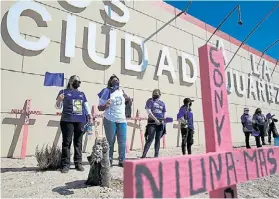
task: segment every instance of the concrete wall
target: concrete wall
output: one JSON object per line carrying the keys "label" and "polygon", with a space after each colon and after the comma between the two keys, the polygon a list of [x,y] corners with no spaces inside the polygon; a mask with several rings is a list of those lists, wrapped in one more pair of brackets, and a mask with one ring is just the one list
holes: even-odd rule
{"label": "concrete wall", "polygon": [[[29,126],[27,154],[33,155],[36,145],[52,144],[56,135],[59,116],[47,116],[46,113],[57,113],[54,104],[59,88],[43,86],[45,72],[64,72],[67,79],[74,74],[80,76],[82,83],[81,88],[86,94],[90,104],[97,104],[98,99],[96,94],[105,86],[110,75],[115,74],[120,78],[121,84],[129,95],[134,98],[133,115],[135,115],[137,109],[144,113],[144,106],[153,89],[158,88],[162,90],[162,98],[166,103],[169,116],[174,118],[183,100],[187,96],[194,99],[193,109],[195,116],[195,125],[196,129],[195,138],[195,145],[204,145],[204,123],[202,109],[199,70],[198,48],[204,44],[214,29],[210,26],[190,16],[182,16],[178,18],[147,42],[149,64],[145,72],[137,74],[123,70],[123,40],[126,34],[134,35],[144,39],[160,28],[165,22],[174,17],[178,10],[162,2],[134,1],[125,2],[130,12],[130,21],[122,27],[114,27],[117,31],[117,46],[116,59],[113,65],[105,67],[92,62],[87,53],[87,41],[86,32],[89,22],[95,23],[97,27],[96,47],[98,54],[103,56],[105,52],[106,36],[101,33],[104,20],[99,11],[104,9],[103,1],[93,1],[83,12],[74,12],[65,2],[49,1],[35,1],[46,8],[53,20],[47,23],[47,27],[38,27],[32,18],[24,16],[20,17],[20,32],[27,40],[36,41],[43,34],[52,40],[47,48],[39,53],[30,52],[19,47],[9,38],[5,26],[5,20],[8,10],[16,1],[1,1],[1,33],[2,37],[1,44],[1,122],[1,156],[5,157],[11,149],[12,139],[16,140],[16,135],[20,133],[22,121],[17,120],[20,115],[10,114],[11,109],[21,109],[26,99],[32,99],[32,109],[42,111],[44,115],[31,115],[34,124]],[[168,48],[175,68],[175,74],[179,77],[178,57],[184,52],[194,57],[198,67],[198,77],[194,84],[183,85],[180,81],[170,82],[167,75],[163,75],[157,78],[155,74],[159,61],[159,55],[164,45]],[[265,102],[261,99],[244,96],[240,97],[233,91],[229,96],[231,128],[234,144],[243,142],[244,138],[239,120],[244,107],[249,107],[253,113],[256,107],[261,107],[264,113],[272,112],[279,115],[279,104]],[[250,52],[255,55],[256,65],[260,59],[260,53],[245,45],[237,54],[227,71],[237,71],[239,75],[251,73],[251,63]],[[75,57],[70,59],[63,56],[63,50],[65,46],[65,27],[63,22],[69,14],[77,17],[77,23]],[[211,40],[212,44],[216,45],[216,40],[222,37],[227,58],[230,59],[240,43],[224,33],[218,32]],[[177,131],[172,125],[168,125],[166,141],[169,148],[177,145]],[[271,80],[273,89],[278,101],[279,75],[279,70],[277,66]],[[15,146],[14,157],[20,155],[22,132]],[[265,56],[261,62],[265,60],[269,69],[273,69],[275,61]],[[134,148],[140,148],[140,137],[138,132],[135,137]],[[139,57],[134,49],[132,58],[136,64]],[[128,127],[128,137],[130,141],[133,127]],[[88,144],[87,151],[91,150],[93,139]]]}

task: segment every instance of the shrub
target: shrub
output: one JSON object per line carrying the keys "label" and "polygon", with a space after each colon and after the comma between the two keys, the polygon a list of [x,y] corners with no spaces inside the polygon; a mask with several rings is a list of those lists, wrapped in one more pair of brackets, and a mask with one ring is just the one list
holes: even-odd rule
{"label": "shrub", "polygon": [[61,158],[61,156],[62,152],[60,148],[53,148],[53,149],[47,145],[46,144],[46,148],[44,144],[43,146],[40,150],[37,144],[35,155],[36,159],[38,163],[38,166],[40,170],[56,170],[60,168]]}

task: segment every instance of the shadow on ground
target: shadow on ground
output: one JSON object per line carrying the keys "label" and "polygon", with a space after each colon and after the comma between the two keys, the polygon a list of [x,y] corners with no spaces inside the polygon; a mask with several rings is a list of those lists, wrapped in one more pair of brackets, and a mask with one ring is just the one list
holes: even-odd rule
{"label": "shadow on ground", "polygon": [[74,191],[70,189],[81,189],[89,187],[89,186],[85,184],[86,180],[77,180],[75,181],[66,183],[65,186],[55,187],[57,188],[52,189],[52,191],[60,194],[61,195],[70,195],[74,194]]}
{"label": "shadow on ground", "polygon": [[23,167],[19,168],[1,168],[1,173],[12,172],[17,172],[32,171],[39,171],[38,167]]}

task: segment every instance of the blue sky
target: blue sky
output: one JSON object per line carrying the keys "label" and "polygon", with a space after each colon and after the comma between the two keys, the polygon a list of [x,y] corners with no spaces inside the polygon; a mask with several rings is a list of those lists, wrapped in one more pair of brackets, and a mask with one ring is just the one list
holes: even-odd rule
{"label": "blue sky", "polygon": [[[224,32],[228,34],[241,41],[242,41],[267,14],[279,1],[193,1],[188,11],[189,14],[213,26],[213,27],[217,27],[221,22],[231,11],[238,3],[241,7],[243,26],[239,26],[237,23],[238,19],[238,14],[236,10],[227,21],[223,25],[220,29]],[[246,44],[262,52],[265,49],[274,42],[279,39],[279,8],[270,15],[270,16],[251,36],[246,42]],[[265,53],[277,60],[279,57],[279,42],[271,48]],[[189,1],[183,1],[164,1],[181,10],[185,9],[185,8]]]}

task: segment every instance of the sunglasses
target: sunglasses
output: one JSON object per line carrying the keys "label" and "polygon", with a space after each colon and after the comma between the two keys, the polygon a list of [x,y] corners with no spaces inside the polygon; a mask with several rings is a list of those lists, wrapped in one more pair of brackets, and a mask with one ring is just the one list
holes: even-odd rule
{"label": "sunglasses", "polygon": [[81,81],[77,80],[72,81],[74,82],[78,82],[77,83],[81,84]]}

